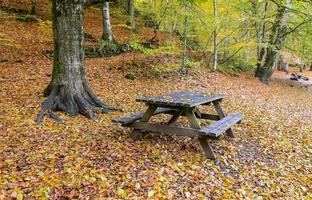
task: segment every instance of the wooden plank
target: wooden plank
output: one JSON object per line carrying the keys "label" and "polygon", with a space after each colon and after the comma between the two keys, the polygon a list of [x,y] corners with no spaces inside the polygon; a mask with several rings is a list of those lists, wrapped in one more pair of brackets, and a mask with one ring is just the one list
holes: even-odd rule
{"label": "wooden plank", "polygon": [[[127,124],[132,123],[137,120],[141,119],[144,115],[145,112],[141,111],[140,111],[133,114],[121,117],[117,119],[114,119],[113,122],[119,123],[123,125]],[[162,113],[167,114],[173,113],[175,111],[174,109],[164,108],[157,108],[153,115],[162,114]]]}
{"label": "wooden plank", "polygon": [[[215,160],[216,158],[212,149],[206,138],[200,138],[199,136],[198,140],[204,152],[206,157],[209,159]],[[195,112],[196,114],[196,110],[194,107],[193,109],[189,109],[184,112],[187,117],[192,128],[197,129],[201,129],[201,127],[196,118]]]}
{"label": "wooden plank", "polygon": [[141,97],[135,100],[139,102],[144,102],[150,105],[156,105],[162,107],[169,107],[167,106],[174,107],[178,107],[189,108],[194,107],[198,105],[207,104],[216,101],[221,101],[224,97],[224,95],[220,95],[212,96],[201,93],[195,92],[176,92],[178,93],[173,93],[159,96],[155,97]]}
{"label": "wooden plank", "polygon": [[[149,106],[148,108],[140,120],[140,121],[144,122],[148,122],[155,112],[157,108],[158,107],[151,105],[153,106]],[[136,139],[139,135],[140,134],[140,130],[136,129],[135,129],[131,132],[130,136],[132,139]]]}
{"label": "wooden plank", "polygon": [[220,117],[217,115],[202,113],[201,114],[200,119],[205,119],[217,121],[220,120]]}
{"label": "wooden plank", "polygon": [[182,109],[180,110],[175,111],[175,112],[172,117],[167,124],[169,125],[167,126],[174,126],[181,115],[183,114],[184,110]]}
{"label": "wooden plank", "polygon": [[242,120],[245,117],[241,114],[231,114],[227,116],[216,122],[215,123],[201,129],[201,133],[215,137],[221,136],[220,135],[227,130],[232,126]]}
{"label": "wooden plank", "polygon": [[189,128],[174,127],[166,125],[156,124],[149,123],[145,122],[135,122],[131,124],[126,125],[129,127],[142,130],[152,131],[170,134],[173,134],[181,136],[196,137],[201,137],[201,133],[200,130]]}
{"label": "wooden plank", "polygon": [[[216,101],[217,102],[213,102],[214,107],[220,118],[221,119],[225,117],[225,113],[224,113],[220,104],[220,102]],[[229,136],[231,138],[235,138],[235,137],[231,128],[227,129],[226,132],[227,136]]]}
{"label": "wooden plank", "polygon": [[195,113],[195,109],[194,108],[192,109],[188,109],[184,111],[185,114],[188,119],[189,122],[192,128],[197,129],[201,129],[199,122],[198,122],[194,113]]}
{"label": "wooden plank", "polygon": [[206,139],[198,138],[200,139],[198,139],[201,146],[204,151],[205,155],[208,159],[215,160],[216,158],[216,157],[210,145]]}

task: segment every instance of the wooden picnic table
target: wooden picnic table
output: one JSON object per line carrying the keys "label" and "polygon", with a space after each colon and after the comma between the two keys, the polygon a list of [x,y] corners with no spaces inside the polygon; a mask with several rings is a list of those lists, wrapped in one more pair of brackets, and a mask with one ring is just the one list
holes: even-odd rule
{"label": "wooden picnic table", "polygon": [[[149,108],[144,112],[137,112],[131,115],[122,117],[115,120],[114,121],[119,123],[124,126],[134,128],[131,134],[131,138],[135,138],[140,134],[140,130],[153,131],[170,134],[193,137],[197,138],[207,158],[212,159],[216,159],[212,149],[207,140],[210,138],[218,138],[222,133],[226,132],[229,137],[234,138],[234,136],[231,127],[242,120],[244,116],[241,114],[233,114],[225,115],[221,107],[221,102],[225,95],[217,95],[213,96],[195,92],[177,92],[155,97],[140,97],[135,101],[146,103]],[[150,121],[151,117],[159,114],[167,114],[172,115],[171,119],[165,124],[157,124],[148,122]],[[216,110],[216,114],[201,113],[197,107],[201,105],[207,106],[212,104]],[[178,127],[175,122],[182,116],[186,116],[190,125],[190,128]],[[198,119],[204,119],[213,120],[216,122],[205,127],[201,127]]]}

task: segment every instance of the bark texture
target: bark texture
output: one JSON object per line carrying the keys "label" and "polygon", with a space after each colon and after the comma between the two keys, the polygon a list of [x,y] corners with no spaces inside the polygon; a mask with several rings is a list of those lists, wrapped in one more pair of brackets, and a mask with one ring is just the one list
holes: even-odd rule
{"label": "bark texture", "polygon": [[103,31],[102,40],[108,41],[109,42],[113,42],[114,39],[113,38],[111,26],[110,19],[109,6],[109,2],[105,2],[104,1],[102,10],[103,22]]}
{"label": "bark texture", "polygon": [[135,22],[134,17],[135,13],[134,0],[128,0],[127,4],[128,8],[127,10],[129,15],[130,15],[130,23],[132,30],[135,30]]}
{"label": "bark texture", "polygon": [[[214,48],[213,52],[214,50],[213,61],[213,71],[216,71],[217,70],[218,60],[218,39],[217,30],[216,21],[214,23],[214,28],[213,32],[214,38]],[[214,18],[216,20],[217,14],[217,4],[216,0],[213,0]]]}
{"label": "bark texture", "polygon": [[93,93],[86,80],[86,76],[84,60],[85,55],[84,52],[83,9],[84,0],[53,0],[52,4],[53,22],[54,55],[52,77],[51,82],[44,92],[44,95],[49,97],[43,104],[41,111],[36,119],[37,123],[41,121],[46,113],[51,117],[59,121],[59,118],[51,111],[62,111],[72,116],[81,114],[89,118],[95,119],[95,112],[107,112],[114,109],[104,103]]}

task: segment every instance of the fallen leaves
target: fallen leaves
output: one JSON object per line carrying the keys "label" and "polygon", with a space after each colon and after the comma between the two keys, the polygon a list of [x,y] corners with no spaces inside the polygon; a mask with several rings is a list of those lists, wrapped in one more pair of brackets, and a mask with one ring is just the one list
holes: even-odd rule
{"label": "fallen leaves", "polygon": [[[7,47],[0,47],[0,55],[9,61],[0,64],[0,81],[0,199],[14,198],[19,199],[95,199],[99,198],[124,199],[257,199],[311,199],[312,171],[311,160],[312,106],[311,95],[307,90],[293,88],[273,82],[268,86],[262,85],[250,75],[242,75],[238,77],[231,77],[220,74],[211,74],[204,70],[195,71],[184,77],[154,78],[140,77],[133,81],[125,79],[124,75],[130,67],[132,55],[126,54],[110,58],[87,60],[89,80],[93,88],[102,100],[125,111],[100,115],[97,122],[91,121],[83,117],[72,118],[59,113],[65,124],[61,125],[47,119],[40,126],[33,122],[42,101],[41,92],[51,78],[46,75],[51,73],[51,62],[39,52],[51,48],[51,44],[45,41],[45,34],[40,32],[37,24],[18,23],[12,18],[0,22],[0,33],[5,28],[11,38],[26,47],[15,51]],[[135,102],[135,98],[142,96],[153,96],[181,90],[190,90],[214,94],[223,93],[227,95],[223,103],[226,113],[243,113],[246,117],[242,124],[234,127],[235,141],[230,140],[225,137],[211,142],[219,160],[215,162],[205,159],[196,140],[182,137],[166,136],[151,133],[145,135],[134,141],[129,138],[130,130],[111,123],[111,120],[127,113],[146,109],[145,105]],[[101,32],[101,26],[93,26],[92,22],[98,15],[87,13],[87,31],[95,35]],[[168,118],[162,116],[153,120],[161,122]],[[21,28],[26,34],[13,34]],[[39,45],[30,35],[38,36]],[[212,112],[212,108],[207,107],[201,109]],[[122,70],[118,69],[121,65],[126,65]]]}

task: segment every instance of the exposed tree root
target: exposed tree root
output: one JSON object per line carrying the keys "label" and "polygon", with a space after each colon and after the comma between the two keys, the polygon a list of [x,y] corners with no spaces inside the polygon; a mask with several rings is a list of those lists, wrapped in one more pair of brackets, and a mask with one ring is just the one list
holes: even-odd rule
{"label": "exposed tree root", "polygon": [[46,115],[52,119],[60,123],[64,123],[57,115],[52,112],[55,111],[61,111],[71,116],[76,116],[80,113],[88,118],[95,120],[96,118],[96,113],[106,113],[118,110],[101,101],[93,92],[88,85],[84,83],[82,88],[79,92],[66,90],[64,86],[55,86],[49,85],[45,91],[44,90],[44,95],[48,97],[46,101],[42,105],[41,110],[36,119],[36,122],[39,123],[43,120],[44,116]]}

